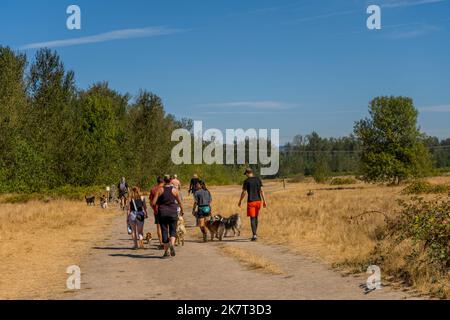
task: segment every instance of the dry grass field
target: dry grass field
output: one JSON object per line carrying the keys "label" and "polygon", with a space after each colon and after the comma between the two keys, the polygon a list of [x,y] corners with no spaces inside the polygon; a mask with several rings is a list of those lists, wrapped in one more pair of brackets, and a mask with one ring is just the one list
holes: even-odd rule
{"label": "dry grass field", "polygon": [[[384,216],[378,213],[368,214],[355,221],[349,218],[371,210],[380,211],[392,216],[398,208],[397,199],[406,199],[411,198],[401,193],[405,186],[391,187],[359,183],[341,187],[311,182],[288,184],[285,191],[280,183],[276,184],[269,182],[266,187],[268,195],[268,209],[262,211],[259,228],[260,239],[265,242],[288,245],[295,250],[322,259],[345,272],[365,272],[369,263],[380,264],[383,280],[401,280],[423,293],[434,293],[441,297],[450,297],[450,273],[447,277],[437,276],[432,268],[420,262],[420,256],[415,259],[408,259],[408,255],[412,252],[412,244],[406,241],[398,246],[389,240],[379,241],[386,227]],[[239,190],[227,193],[218,192],[214,199],[214,211],[227,215],[238,211],[245,218],[245,208],[237,209],[236,205],[239,195]],[[450,183],[450,177],[429,178],[431,183]],[[250,227],[248,221],[244,219],[245,234],[250,235]],[[426,198],[448,198],[444,195],[427,195]],[[315,194],[308,196],[310,190]]]}
{"label": "dry grass field", "polygon": [[24,204],[0,204],[0,299],[47,299],[66,290],[65,285],[67,277],[66,270],[68,266],[78,264],[91,247],[93,242],[104,237],[104,229],[109,228],[113,216],[117,214],[117,210],[102,210],[97,207],[87,207],[85,203],[58,200],[47,203],[41,202],[31,202]]}
{"label": "dry grass field", "polygon": [[[369,264],[378,264],[381,268],[383,281],[403,281],[420,292],[446,298],[450,297],[449,274],[445,276],[439,275],[425,262],[427,257],[411,257],[412,243],[405,241],[398,245],[388,238],[381,240],[386,224],[383,214],[368,214],[355,221],[349,218],[374,209],[393,216],[398,208],[397,200],[410,198],[401,192],[406,186],[391,187],[359,183],[342,186],[322,184],[307,181],[299,183],[288,183],[284,190],[281,182],[267,182],[266,187],[269,207],[262,212],[259,229],[260,242],[285,245],[302,254],[306,254],[326,262],[344,272],[364,272]],[[0,299],[48,299],[66,291],[65,284],[67,278],[66,267],[76,265],[85,259],[96,241],[104,241],[112,228],[113,218],[120,214],[116,209],[102,210],[97,207],[87,207],[84,202],[57,200],[48,202],[35,201],[24,204],[0,204]],[[247,249],[219,246],[221,252],[236,259],[249,268],[272,274],[279,274],[282,270],[280,266],[261,256],[256,255]],[[239,211],[245,217],[245,208],[236,208],[241,188],[237,186],[210,188],[213,195],[213,210],[226,216]],[[450,183],[450,176],[428,179],[433,183]],[[251,235],[248,221],[244,218],[243,237]],[[424,196],[431,199],[436,197],[449,198],[446,194]],[[308,196],[310,189],[315,195]]]}

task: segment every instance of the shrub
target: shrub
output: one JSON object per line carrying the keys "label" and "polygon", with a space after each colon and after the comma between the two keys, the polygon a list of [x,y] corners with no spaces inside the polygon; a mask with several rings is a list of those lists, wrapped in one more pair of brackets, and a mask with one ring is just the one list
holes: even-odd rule
{"label": "shrub", "polygon": [[330,175],[330,171],[328,165],[325,160],[321,159],[323,160],[319,160],[314,169],[313,177],[316,182],[319,183],[325,183],[328,179]]}
{"label": "shrub", "polygon": [[333,185],[342,185],[355,184],[358,182],[353,178],[348,177],[346,178],[333,178],[330,184]]}
{"label": "shrub", "polygon": [[412,183],[402,191],[405,194],[434,194],[445,193],[450,192],[450,185],[442,184],[432,184],[428,182],[419,180]]}
{"label": "shrub", "polygon": [[304,181],[305,179],[305,178],[304,174],[300,173],[289,179],[289,182],[294,183],[299,183]]}
{"label": "shrub", "polygon": [[443,201],[439,200],[425,201],[421,198],[414,198],[408,202],[401,200],[400,204],[402,207],[399,217],[390,223],[390,228],[398,242],[406,240],[412,240],[416,246],[413,253],[416,257],[425,252],[430,257],[429,263],[434,264],[439,270],[445,274],[450,266],[450,201]]}

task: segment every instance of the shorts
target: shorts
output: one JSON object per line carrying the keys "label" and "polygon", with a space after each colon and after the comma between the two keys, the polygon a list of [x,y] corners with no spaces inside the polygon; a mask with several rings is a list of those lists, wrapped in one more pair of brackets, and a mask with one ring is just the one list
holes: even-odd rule
{"label": "shorts", "polygon": [[209,206],[199,206],[198,209],[196,218],[197,217],[198,219],[207,217],[211,215],[211,207]]}
{"label": "shorts", "polygon": [[258,217],[262,206],[262,201],[255,201],[253,202],[249,202],[247,205],[247,216],[251,218],[253,218]]}
{"label": "shorts", "polygon": [[139,227],[143,226],[145,220],[139,221],[141,220],[137,219],[137,215],[139,214],[143,215],[145,213],[141,212],[131,212],[128,218],[128,222],[130,226],[134,226],[137,225]]}

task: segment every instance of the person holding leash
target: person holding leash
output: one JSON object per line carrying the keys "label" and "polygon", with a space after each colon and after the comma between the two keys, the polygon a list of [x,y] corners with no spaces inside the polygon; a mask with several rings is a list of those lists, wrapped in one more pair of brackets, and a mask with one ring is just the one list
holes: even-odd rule
{"label": "person holding leash", "polygon": [[260,178],[255,176],[252,169],[248,168],[245,172],[247,178],[244,182],[242,191],[238,206],[241,207],[243,201],[247,193],[248,196],[247,205],[247,215],[250,219],[253,236],[251,240],[253,241],[257,241],[257,235],[258,221],[259,213],[262,207],[267,208],[267,203],[266,201],[262,182]]}
{"label": "person holding leash", "polygon": [[142,198],[140,190],[138,187],[133,187],[129,204],[129,209],[127,217],[127,224],[131,227],[134,244],[133,250],[144,247],[143,242],[144,238],[143,234],[144,222],[148,217],[147,209],[145,201]]}
{"label": "person holding leash", "polygon": [[196,217],[197,221],[197,226],[199,226],[201,231],[203,235],[203,241],[207,243],[207,233],[205,223],[205,219],[211,215],[211,207],[212,197],[210,192],[207,188],[205,182],[201,180],[199,180],[196,187],[197,191],[195,191],[194,196],[194,202],[192,214]]}
{"label": "person holding leash", "polygon": [[159,222],[158,207],[157,205],[153,205],[153,201],[157,195],[158,191],[164,187],[164,180],[162,177],[158,176],[156,180],[157,184],[151,188],[149,199],[151,206],[154,212],[154,218],[155,216],[154,222],[156,226],[157,230],[157,233],[159,241],[159,249],[163,249],[162,235],[160,223]]}
{"label": "person holding leash", "polygon": [[121,209],[124,210],[125,210],[127,200],[127,196],[129,192],[129,187],[125,179],[125,177],[122,177],[122,178],[118,185],[119,196]]}
{"label": "person holding leash", "polygon": [[164,178],[164,186],[158,190],[152,202],[152,206],[158,206],[158,217],[161,228],[162,236],[162,240],[164,247],[164,253],[163,258],[169,258],[170,256],[174,257],[176,255],[174,246],[177,234],[178,210],[183,217],[184,213],[184,209],[177,189],[171,185],[171,181],[170,176],[166,175]]}

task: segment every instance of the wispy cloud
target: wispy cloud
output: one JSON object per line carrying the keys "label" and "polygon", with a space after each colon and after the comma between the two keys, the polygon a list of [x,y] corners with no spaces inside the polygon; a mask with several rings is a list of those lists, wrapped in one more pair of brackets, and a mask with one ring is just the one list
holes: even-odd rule
{"label": "wispy cloud", "polygon": [[393,8],[404,7],[421,5],[432,4],[448,1],[446,0],[384,0],[381,4],[382,7],[389,8]]}
{"label": "wispy cloud", "polygon": [[105,42],[117,40],[151,37],[174,34],[185,31],[187,30],[169,28],[162,26],[158,26],[154,27],[150,27],[130,29],[125,29],[112,31],[95,35],[69,39],[40,42],[23,45],[20,49],[37,49],[46,47],[49,48],[73,46]]}
{"label": "wispy cloud", "polygon": [[432,33],[437,32],[442,30],[442,28],[433,25],[421,24],[410,24],[412,25],[407,25],[396,28],[392,28],[392,31],[387,34],[386,37],[392,39],[407,39],[414,38],[426,35]]}
{"label": "wispy cloud", "polygon": [[196,106],[205,108],[224,108],[228,109],[233,108],[246,108],[264,110],[276,110],[287,109],[296,106],[295,104],[286,103],[278,101],[239,101],[235,102],[231,102],[213,103],[200,104]]}
{"label": "wispy cloud", "polygon": [[420,108],[419,109],[420,112],[429,113],[450,113],[450,105],[440,105],[436,106],[432,106]]}
{"label": "wispy cloud", "polygon": [[310,16],[300,18],[293,21],[295,23],[299,23],[312,21],[330,18],[339,16],[350,15],[355,13],[358,11],[353,10],[350,10],[346,11],[340,11],[327,13],[325,14]]}

